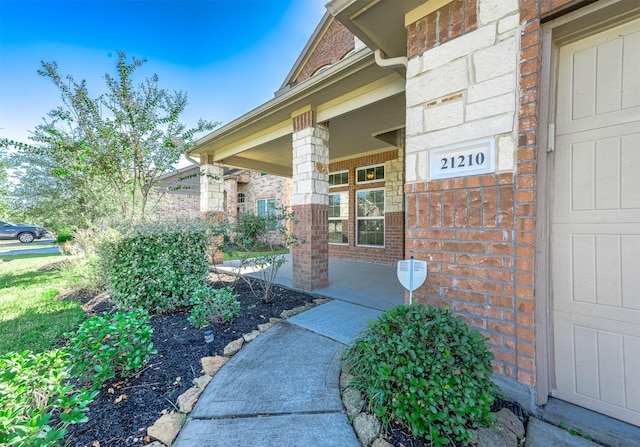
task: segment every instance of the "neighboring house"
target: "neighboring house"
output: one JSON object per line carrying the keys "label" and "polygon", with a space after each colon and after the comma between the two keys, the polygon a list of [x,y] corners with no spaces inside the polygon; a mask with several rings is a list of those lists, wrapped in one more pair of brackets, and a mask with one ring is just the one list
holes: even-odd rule
{"label": "neighboring house", "polygon": [[[225,165],[291,177],[291,207],[300,223],[293,229],[308,242],[293,249],[293,286],[309,290],[328,286],[328,256],[392,263],[409,255],[427,261],[429,274],[424,285],[413,294],[417,302],[449,307],[485,336],[495,357],[493,373],[506,394],[528,407],[544,404],[550,395],[640,426],[640,101],[640,7],[635,1],[503,0],[332,0],[324,17],[275,98],[199,140],[190,154],[200,156],[203,172],[220,173]],[[203,180],[201,210],[215,210],[223,203],[222,184]]]}
{"label": "neighboring house", "polygon": [[[262,215],[270,211],[288,206],[290,187],[290,179],[278,176],[238,169],[224,168],[222,179],[224,185],[222,209],[226,218],[233,223],[239,214],[246,212]],[[200,168],[196,166],[190,166],[162,175],[159,179],[159,183],[149,201],[154,213],[158,216],[164,218],[192,218],[200,216],[200,185],[201,179]]]}

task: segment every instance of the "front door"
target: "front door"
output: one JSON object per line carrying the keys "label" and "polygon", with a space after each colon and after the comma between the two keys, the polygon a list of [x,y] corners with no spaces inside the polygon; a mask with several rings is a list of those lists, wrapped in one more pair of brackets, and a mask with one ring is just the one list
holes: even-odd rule
{"label": "front door", "polygon": [[640,426],[640,20],[636,20],[559,47],[556,128],[556,144],[551,237],[555,368],[554,396]]}

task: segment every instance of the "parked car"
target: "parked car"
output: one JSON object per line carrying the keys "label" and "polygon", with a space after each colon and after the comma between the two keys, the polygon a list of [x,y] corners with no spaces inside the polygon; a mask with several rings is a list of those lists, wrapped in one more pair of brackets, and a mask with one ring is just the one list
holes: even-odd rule
{"label": "parked car", "polygon": [[40,227],[21,224],[15,224],[8,222],[0,221],[0,239],[16,239],[23,243],[29,243],[36,239],[40,239],[45,235],[46,231],[44,228]]}

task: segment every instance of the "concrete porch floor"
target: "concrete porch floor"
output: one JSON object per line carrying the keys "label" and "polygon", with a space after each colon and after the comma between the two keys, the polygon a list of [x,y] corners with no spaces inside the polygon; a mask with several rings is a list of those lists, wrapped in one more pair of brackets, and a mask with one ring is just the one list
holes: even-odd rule
{"label": "concrete porch floor", "polygon": [[[396,274],[397,264],[388,265],[329,258],[329,287],[315,290],[309,293],[336,299],[383,311],[404,303],[405,290],[398,280]],[[251,267],[241,268],[239,261],[226,261],[222,264],[214,266],[213,270],[227,273],[247,275],[259,278],[259,274]],[[285,255],[286,262],[278,271],[275,282],[283,287],[292,288],[292,260],[291,255]]]}

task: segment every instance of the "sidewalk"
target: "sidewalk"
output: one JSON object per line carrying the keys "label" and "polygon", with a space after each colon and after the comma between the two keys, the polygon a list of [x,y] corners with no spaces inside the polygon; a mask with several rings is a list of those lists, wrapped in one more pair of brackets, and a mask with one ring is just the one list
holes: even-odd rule
{"label": "sidewalk", "polygon": [[173,447],[286,446],[327,446],[358,447],[359,443],[343,411],[339,390],[340,358],[346,343],[351,342],[359,332],[367,327],[368,320],[378,318],[380,311],[340,301],[333,301],[293,317],[273,328],[249,344],[229,360],[208,385],[175,442]]}

